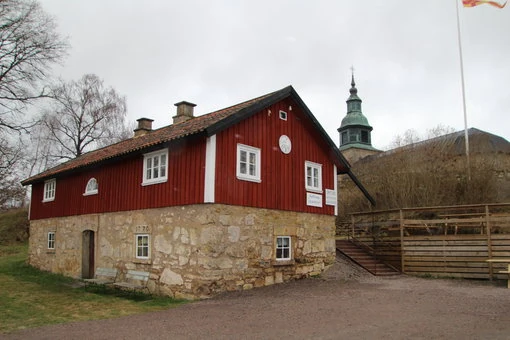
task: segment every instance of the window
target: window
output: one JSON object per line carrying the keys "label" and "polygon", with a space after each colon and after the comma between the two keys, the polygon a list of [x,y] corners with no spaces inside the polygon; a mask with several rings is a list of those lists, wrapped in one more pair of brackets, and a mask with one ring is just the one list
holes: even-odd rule
{"label": "window", "polygon": [[168,167],[167,169],[168,149],[162,150],[150,153],[144,155],[144,164],[143,185],[155,184],[156,183],[167,182],[167,175]]}
{"label": "window", "polygon": [[277,236],[276,241],[276,260],[290,260],[291,258],[291,238],[288,236]]}
{"label": "window", "polygon": [[361,142],[366,143],[370,143],[369,138],[369,131],[365,130],[361,130]]}
{"label": "window", "polygon": [[54,179],[53,179],[46,181],[44,184],[44,193],[43,202],[47,202],[52,201],[55,199],[56,185],[56,180]]}
{"label": "window", "polygon": [[50,249],[55,249],[55,232],[48,232],[48,239],[47,248]]}
{"label": "window", "polygon": [[308,191],[322,192],[322,166],[323,165],[307,161],[305,164],[305,186]]}
{"label": "window", "polygon": [[286,121],[287,119],[287,112],[281,110],[280,109],[279,114],[280,119]]}
{"label": "window", "polygon": [[261,180],[260,171],[260,149],[254,147],[238,144],[237,147],[237,178],[243,180],[258,182],[262,181]]}
{"label": "window", "polygon": [[148,259],[149,257],[149,235],[147,234],[138,234],[140,235],[136,235],[136,258],[144,259]]}
{"label": "window", "polygon": [[341,137],[341,143],[342,145],[348,143],[348,132],[342,132]]}
{"label": "window", "polygon": [[87,183],[85,190],[85,193],[82,195],[93,195],[98,193],[98,184],[96,179],[95,178],[91,178]]}

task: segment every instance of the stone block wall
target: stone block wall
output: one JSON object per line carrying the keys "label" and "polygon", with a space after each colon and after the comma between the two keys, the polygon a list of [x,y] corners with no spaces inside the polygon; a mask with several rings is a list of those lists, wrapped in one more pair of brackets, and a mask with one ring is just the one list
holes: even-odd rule
{"label": "stone block wall", "polygon": [[[94,267],[116,267],[121,272],[120,281],[128,269],[150,271],[149,289],[154,293],[189,299],[209,297],[220,292],[247,289],[280,283],[290,280],[319,274],[335,260],[335,216],[302,213],[215,204],[204,204],[164,208],[48,219],[31,221],[29,249],[29,262],[38,268],[78,278],[82,276],[82,235],[87,229],[94,232]],[[290,261],[275,260],[276,236],[290,236],[292,256]],[[148,234],[150,242],[150,259],[137,259],[135,239],[137,234]],[[47,234],[50,230],[55,232],[55,250],[47,250]]]}

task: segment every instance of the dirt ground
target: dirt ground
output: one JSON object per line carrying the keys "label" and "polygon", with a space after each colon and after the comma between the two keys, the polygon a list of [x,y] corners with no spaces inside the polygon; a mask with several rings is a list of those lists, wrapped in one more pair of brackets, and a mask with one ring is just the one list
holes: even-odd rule
{"label": "dirt ground", "polygon": [[26,330],[8,335],[0,335],[0,339],[277,339],[288,337],[295,339],[510,339],[510,293],[504,281],[491,282],[487,281],[426,279],[402,275],[395,277],[374,277],[338,256],[337,263],[320,278],[308,279],[241,292],[227,293],[209,300],[199,301],[164,311],[113,319],[55,325]]}

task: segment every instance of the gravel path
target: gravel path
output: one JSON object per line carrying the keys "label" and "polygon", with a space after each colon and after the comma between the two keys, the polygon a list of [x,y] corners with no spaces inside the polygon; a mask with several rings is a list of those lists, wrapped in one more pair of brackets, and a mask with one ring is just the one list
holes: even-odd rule
{"label": "gravel path", "polygon": [[248,291],[228,293],[209,300],[199,301],[164,311],[113,319],[55,325],[26,330],[8,335],[0,335],[0,339],[279,339],[285,337],[296,339],[510,339],[510,290],[505,288],[507,282],[426,279],[405,276],[389,277],[374,277],[338,256],[337,263],[320,278],[302,280]]}

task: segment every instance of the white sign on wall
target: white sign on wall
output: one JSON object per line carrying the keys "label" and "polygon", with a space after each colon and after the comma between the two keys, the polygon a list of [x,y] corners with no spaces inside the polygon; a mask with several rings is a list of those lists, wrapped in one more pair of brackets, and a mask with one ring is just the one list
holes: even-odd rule
{"label": "white sign on wall", "polygon": [[337,202],[337,195],[335,190],[326,189],[325,191],[326,199],[326,205],[328,205],[335,206]]}
{"label": "white sign on wall", "polygon": [[318,194],[311,193],[307,192],[307,205],[310,206],[319,207],[323,207],[323,204],[322,195]]}

